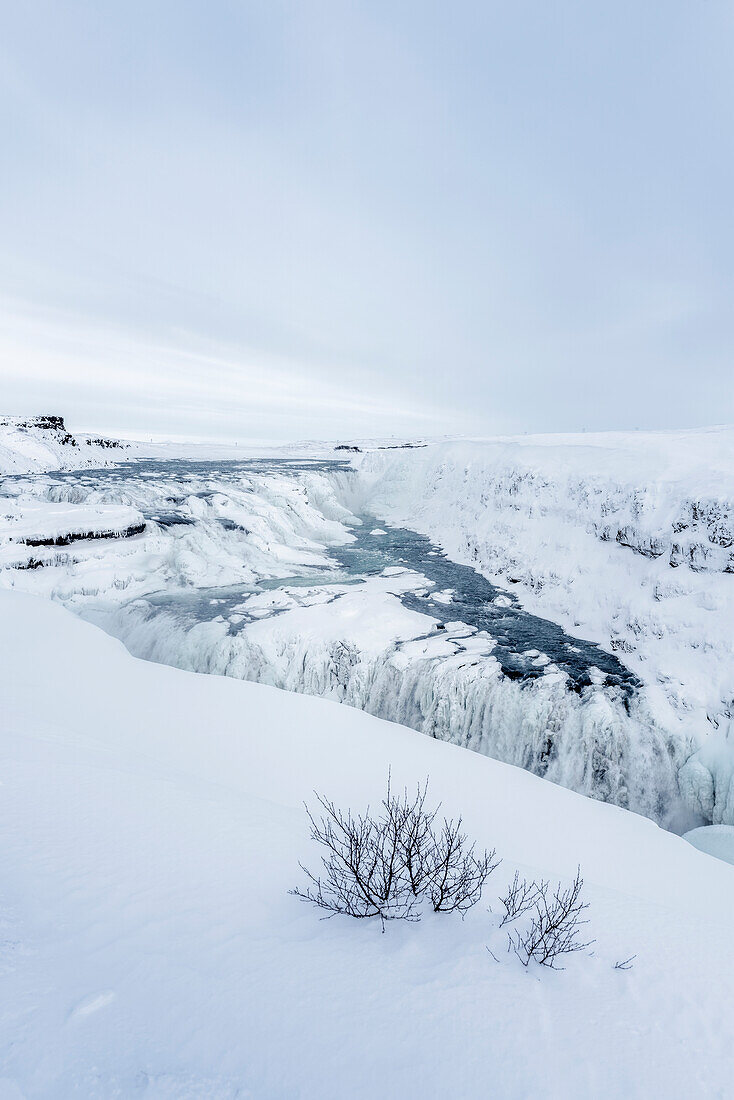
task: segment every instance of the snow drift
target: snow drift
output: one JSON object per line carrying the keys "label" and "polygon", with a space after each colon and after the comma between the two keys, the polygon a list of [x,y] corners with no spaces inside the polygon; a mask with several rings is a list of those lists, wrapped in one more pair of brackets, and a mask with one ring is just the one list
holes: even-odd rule
{"label": "snow drift", "polygon": [[[325,701],[218,677],[199,676],[132,659],[116,641],[46,600],[0,591],[0,696],[3,701],[0,900],[4,1009],[0,1023],[0,1091],[9,1096],[301,1097],[305,1100],[373,1096],[377,1079],[385,1096],[528,1097],[725,1096],[734,1074],[729,1022],[730,978],[734,965],[729,924],[734,898],[734,870],[636,815],[587,800],[518,770]],[[513,955],[485,951],[497,918],[487,912],[492,893],[462,921],[446,915],[380,933],[379,924],[341,918],[325,921],[287,892],[299,879],[298,860],[310,858],[303,802],[314,788],[358,808],[380,796],[389,766],[396,786],[430,776],[431,791],[483,846],[496,846],[505,863],[495,874],[509,881],[514,871],[570,881],[581,863],[596,943],[592,955],[573,957],[564,973],[527,972]],[[638,957],[627,973],[613,966],[634,953]]]}

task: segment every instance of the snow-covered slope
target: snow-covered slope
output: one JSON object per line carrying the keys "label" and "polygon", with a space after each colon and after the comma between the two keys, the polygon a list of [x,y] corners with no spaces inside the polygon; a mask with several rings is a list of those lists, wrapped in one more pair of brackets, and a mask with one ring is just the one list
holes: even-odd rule
{"label": "snow-covered slope", "polygon": [[734,627],[734,428],[704,431],[535,437],[442,444],[419,450],[371,453],[360,459],[359,477],[352,479],[352,507],[366,507],[394,522],[428,533],[455,560],[468,562],[498,583],[511,586],[527,608],[617,653],[644,683],[652,713],[677,742],[705,746],[680,776],[688,798],[709,820],[734,822]]}
{"label": "snow-covered slope", "polygon": [[125,453],[127,445],[119,441],[96,437],[85,437],[75,438],[67,429],[62,417],[53,414],[27,417],[0,416],[0,474],[24,473],[107,465],[113,455],[121,456]]}
{"label": "snow-covered slope", "polygon": [[[339,1097],[447,1097],[727,1096],[734,1073],[729,1021],[734,952],[730,932],[734,870],[635,815],[579,797],[531,775],[329,702],[218,677],[197,675],[134,660],[121,645],[52,603],[18,593],[0,592],[0,696],[2,700],[0,913],[2,924],[3,1013],[0,1019],[0,1094],[11,1097]],[[481,902],[464,920],[444,915],[390,928],[340,917],[327,921],[286,892],[299,880],[298,859],[312,860],[302,803],[315,787],[346,805],[361,806],[381,795],[388,766],[397,785],[431,776],[432,793],[453,814],[461,812],[471,834],[505,858]],[[525,968],[502,950],[497,917],[486,911],[517,867],[534,875],[571,877],[581,863],[596,945],[561,973]],[[614,970],[614,962],[637,954],[631,971]]]}

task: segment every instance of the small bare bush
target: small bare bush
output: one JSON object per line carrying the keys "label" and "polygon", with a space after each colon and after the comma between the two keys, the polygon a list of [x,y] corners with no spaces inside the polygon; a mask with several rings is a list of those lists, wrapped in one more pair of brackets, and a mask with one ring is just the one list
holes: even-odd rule
{"label": "small bare bush", "polygon": [[582,941],[581,928],[589,922],[583,915],[588,908],[588,903],[582,901],[583,880],[579,868],[572,884],[564,889],[560,884],[551,895],[547,881],[536,884],[536,893],[531,905],[525,907],[533,912],[529,927],[524,931],[508,932],[508,950],[513,950],[524,965],[528,966],[531,960],[554,969],[564,969],[559,963],[565,956],[586,949],[594,941]]}
{"label": "small bare bush", "polygon": [[517,870],[505,896],[500,898],[500,902],[504,909],[504,915],[500,923],[500,928],[520,917],[532,908],[541,892],[546,889],[548,884],[543,882],[539,883],[519,877]]}
{"label": "small bare bush", "polygon": [[475,845],[470,843],[461,828],[463,821],[459,818],[455,821],[444,819],[439,833],[432,833],[432,846],[429,851],[430,872],[427,892],[434,910],[438,912],[450,912],[457,911],[463,914],[480,900],[483,888],[489,875],[499,866],[495,850],[475,855]]}
{"label": "small bare bush", "polygon": [[411,800],[406,788],[400,796],[393,795],[389,776],[386,795],[382,802],[384,827],[394,838],[401,855],[403,867],[412,893],[416,898],[423,897],[433,874],[434,824],[438,809],[426,810],[427,782],[417,788],[416,794]]}
{"label": "small bare bush", "polygon": [[324,814],[318,819],[306,808],[311,827],[311,837],[326,849],[322,858],[323,874],[315,875],[301,864],[310,884],[304,889],[296,889],[291,892],[332,914],[339,913],[358,918],[379,917],[384,925],[385,921],[395,919],[417,920],[417,902],[405,872],[403,857],[395,830],[385,827],[386,823],[371,817],[369,812],[355,816],[349,811],[345,813],[336,807],[332,801],[317,795],[317,800]]}
{"label": "small bare bush", "polygon": [[383,922],[393,919],[417,920],[420,916],[420,904],[427,898],[435,912],[465,912],[480,900],[486,879],[498,865],[494,851],[477,854],[462,830],[462,819],[437,821],[438,808],[426,809],[427,782],[411,797],[405,789],[401,795],[394,794],[388,777],[387,791],[378,814],[355,815],[340,810],[331,801],[316,795],[323,814],[318,820],[307,807],[312,839],[326,849],[322,857],[322,873],[316,876],[301,864],[309,882],[305,889],[295,889],[292,893],[332,913],[340,913],[355,917],[379,917]]}

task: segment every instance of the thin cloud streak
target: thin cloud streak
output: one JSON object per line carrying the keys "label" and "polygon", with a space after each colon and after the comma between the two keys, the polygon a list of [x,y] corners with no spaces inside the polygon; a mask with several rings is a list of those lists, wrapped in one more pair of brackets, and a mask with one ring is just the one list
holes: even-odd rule
{"label": "thin cloud streak", "polygon": [[[281,439],[281,422],[302,424],[301,436],[313,435],[312,427],[355,425],[359,430],[350,434],[392,434],[406,426],[418,433],[434,432],[447,420],[446,411],[395,393],[377,397],[316,375],[315,370],[265,354],[213,345],[210,350],[200,350],[202,339],[182,335],[178,343],[155,344],[112,329],[83,324],[59,312],[45,315],[17,301],[0,303],[0,333],[5,399],[18,412],[28,386],[38,392],[46,388],[75,404],[81,391],[93,389],[107,409],[103,418],[105,430],[129,433],[129,425],[117,418],[116,409],[130,410],[145,392],[147,405],[157,408],[175,436],[177,419],[211,421],[218,436],[226,426],[234,438],[254,429],[261,438]],[[158,435],[168,427],[162,423]]]}

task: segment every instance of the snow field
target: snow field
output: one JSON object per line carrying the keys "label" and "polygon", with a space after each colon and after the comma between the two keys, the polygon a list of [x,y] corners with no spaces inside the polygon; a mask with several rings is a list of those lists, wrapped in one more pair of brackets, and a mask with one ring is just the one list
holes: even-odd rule
{"label": "snow field", "polygon": [[[0,689],[4,703],[2,828],[6,849],[0,878],[6,1011],[0,1024],[3,1085],[26,1096],[329,1097],[373,1095],[377,1079],[385,1096],[725,1096],[734,1068],[727,1013],[734,953],[727,924],[734,897],[734,871],[642,818],[587,800],[523,772],[331,703],[224,678],[200,676],[135,660],[117,643],[50,602],[4,591],[0,596]],[[389,768],[400,785],[430,776],[431,794],[451,814],[462,813],[470,835],[505,858],[483,900],[464,921],[441,915],[379,934],[379,923],[328,919],[286,893],[299,879],[298,859],[313,862],[302,803],[315,787],[347,806],[378,800]],[[570,879],[580,862],[586,881],[595,954],[573,958],[562,974],[523,966],[497,949],[496,918],[486,911],[516,867],[528,875]],[[615,971],[614,962],[638,954],[630,972]]]}

